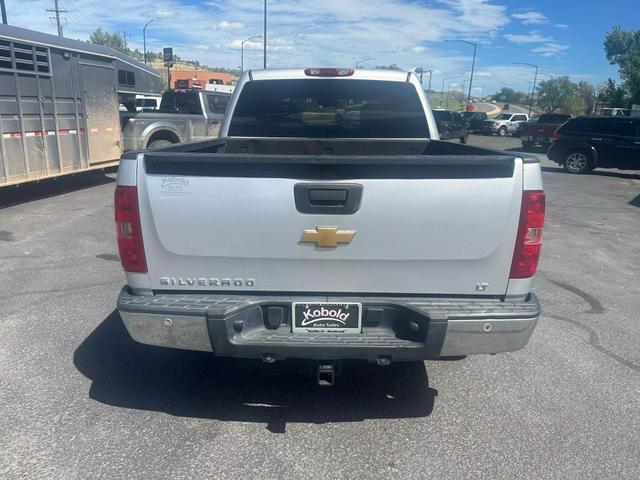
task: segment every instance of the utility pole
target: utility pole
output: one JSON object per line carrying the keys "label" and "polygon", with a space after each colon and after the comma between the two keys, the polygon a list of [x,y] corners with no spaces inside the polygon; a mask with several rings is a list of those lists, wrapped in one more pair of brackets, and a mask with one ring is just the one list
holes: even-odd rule
{"label": "utility pole", "polygon": [[263,41],[263,68],[266,69],[267,67],[267,0],[264,0],[264,18]]}
{"label": "utility pole", "polygon": [[[68,11],[64,10],[60,10],[59,7],[58,0],[54,0],[54,8],[52,9],[47,9],[47,11],[55,14],[55,21],[56,20],[58,36],[63,37],[63,31],[61,23],[60,14],[61,13],[65,13]],[[4,6],[4,1],[3,3],[3,8]],[[53,19],[54,17],[49,17]]]}
{"label": "utility pole", "polygon": [[122,36],[124,43],[125,50],[127,47],[127,36],[128,36],[125,30],[123,28],[122,32]]}
{"label": "utility pole", "polygon": [[2,22],[3,24],[7,24],[7,17],[5,4],[5,0],[0,0],[0,7],[2,18]]}

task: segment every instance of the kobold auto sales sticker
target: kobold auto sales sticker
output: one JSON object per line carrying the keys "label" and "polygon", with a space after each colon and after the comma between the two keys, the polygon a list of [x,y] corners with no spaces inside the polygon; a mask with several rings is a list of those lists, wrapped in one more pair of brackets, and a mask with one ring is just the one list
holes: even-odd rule
{"label": "kobold auto sales sticker", "polygon": [[304,302],[296,302],[292,304],[292,317],[293,315],[292,327],[293,331],[299,333],[332,333],[357,334],[361,332],[361,325],[362,305],[359,303],[340,303],[318,302],[308,303]]}

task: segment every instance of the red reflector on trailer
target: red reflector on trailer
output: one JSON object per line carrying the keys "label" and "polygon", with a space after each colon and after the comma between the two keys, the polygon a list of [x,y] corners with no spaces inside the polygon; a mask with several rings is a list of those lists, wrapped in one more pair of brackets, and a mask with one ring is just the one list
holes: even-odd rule
{"label": "red reflector on trailer", "polygon": [[539,190],[533,191],[524,191],[522,199],[520,218],[513,259],[510,274],[510,278],[515,279],[532,277],[536,272],[542,244],[542,231],[544,226],[545,208],[545,195],[543,191]]}
{"label": "red reflector on trailer", "polygon": [[141,229],[137,192],[137,187],[133,186],[117,186],[115,190],[115,213],[117,240],[121,262],[123,269],[128,272],[147,273],[147,267]]}
{"label": "red reflector on trailer", "polygon": [[304,70],[306,76],[327,77],[341,77],[352,76],[354,72],[354,69],[342,68],[308,68]]}

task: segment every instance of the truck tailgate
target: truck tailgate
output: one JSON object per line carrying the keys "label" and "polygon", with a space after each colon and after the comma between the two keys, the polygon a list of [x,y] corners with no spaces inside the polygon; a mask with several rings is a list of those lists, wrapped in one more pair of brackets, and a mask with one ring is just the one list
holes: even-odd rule
{"label": "truck tailgate", "polygon": [[[220,155],[193,163],[174,161],[160,155],[145,154],[145,161],[139,163],[137,177],[141,223],[152,290],[212,290],[280,292],[495,295],[505,294],[519,218],[523,181],[522,159],[498,157],[493,160],[457,157],[455,166],[444,158],[368,157],[354,162],[347,157],[297,158],[298,164],[267,168],[271,163],[263,158],[229,160]],[[304,192],[361,185],[361,199],[353,214],[339,208],[305,213],[294,197],[296,185]],[[352,232],[351,242],[328,247],[317,246],[319,228],[336,228],[329,233]],[[309,242],[303,242],[304,232],[310,230]],[[331,163],[324,171],[322,162]]]}

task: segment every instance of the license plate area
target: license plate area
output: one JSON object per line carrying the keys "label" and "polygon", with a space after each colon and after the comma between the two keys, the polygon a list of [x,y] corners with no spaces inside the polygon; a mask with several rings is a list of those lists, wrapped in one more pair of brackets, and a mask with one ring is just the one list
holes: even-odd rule
{"label": "license plate area", "polygon": [[362,303],[354,303],[315,302],[292,302],[292,332],[297,333],[322,334],[357,334],[361,333],[362,323]]}

